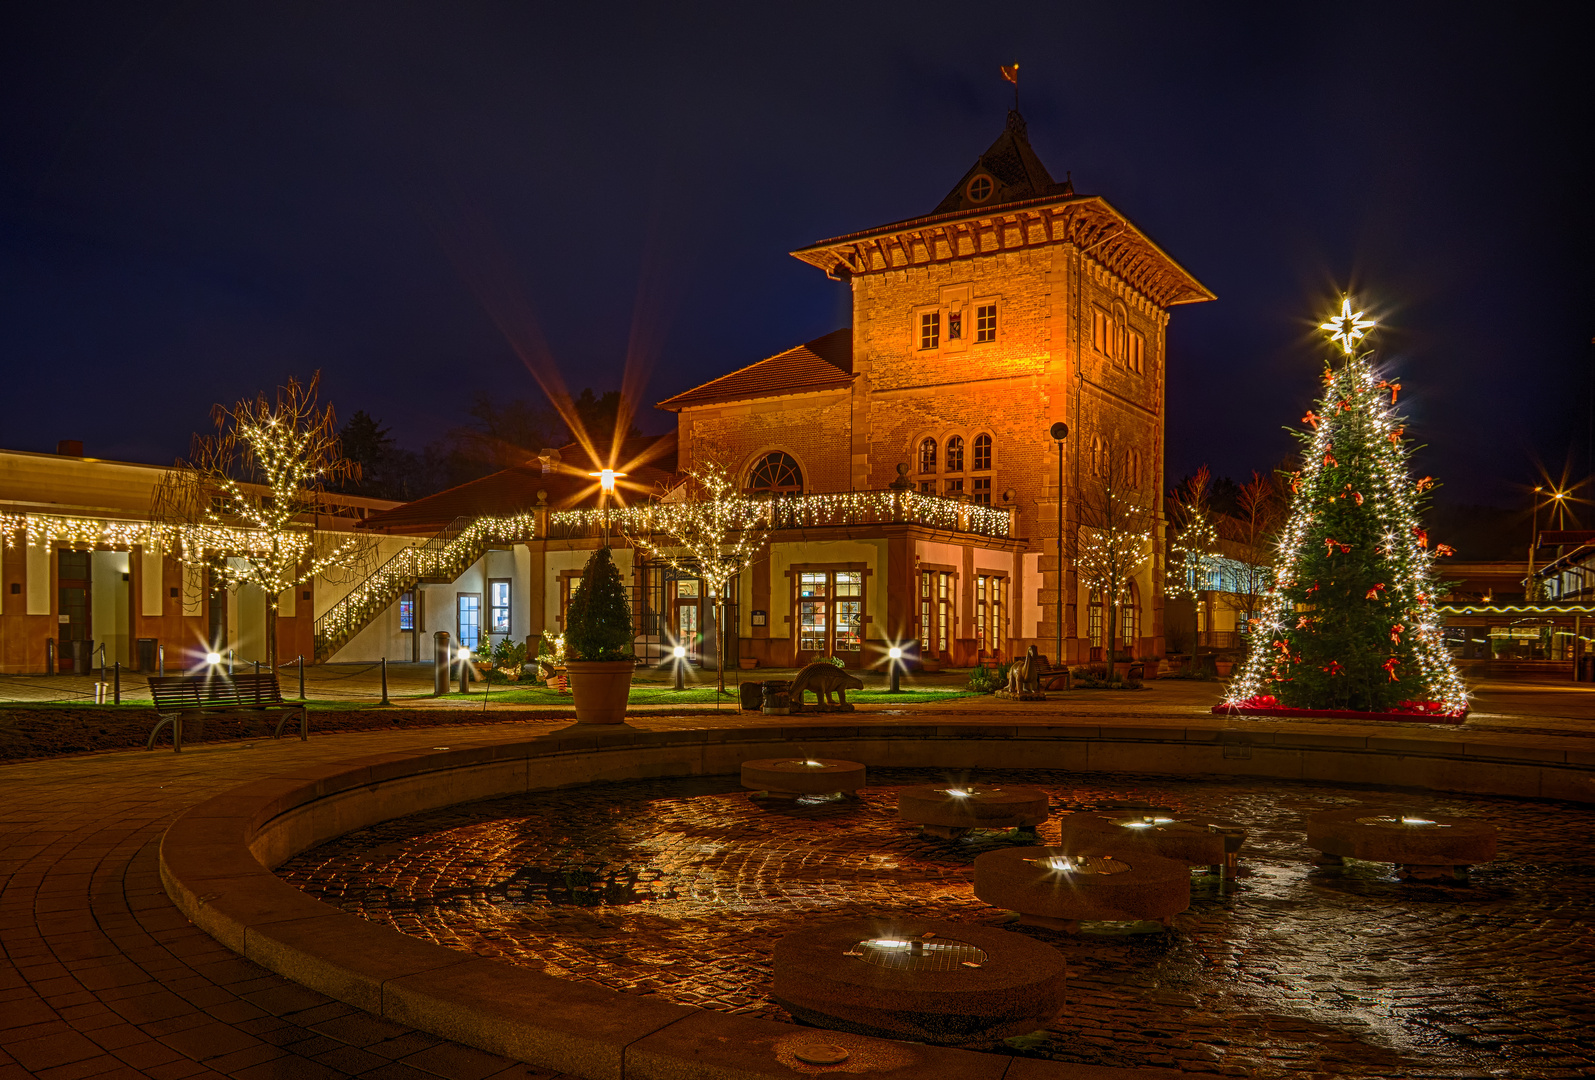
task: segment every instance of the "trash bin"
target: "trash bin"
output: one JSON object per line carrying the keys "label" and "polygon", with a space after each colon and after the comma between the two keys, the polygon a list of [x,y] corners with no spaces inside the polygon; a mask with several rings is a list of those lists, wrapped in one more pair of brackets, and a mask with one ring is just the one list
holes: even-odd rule
{"label": "trash bin", "polygon": [[1579,658],[1579,667],[1577,681],[1595,683],[1595,654],[1590,654]]}
{"label": "trash bin", "polygon": [[158,662],[158,638],[137,638],[136,643],[136,670],[142,673],[152,673],[157,670]]}
{"label": "trash bin", "polygon": [[744,681],[739,686],[740,706],[743,711],[761,711],[763,704],[763,683],[755,681]]}

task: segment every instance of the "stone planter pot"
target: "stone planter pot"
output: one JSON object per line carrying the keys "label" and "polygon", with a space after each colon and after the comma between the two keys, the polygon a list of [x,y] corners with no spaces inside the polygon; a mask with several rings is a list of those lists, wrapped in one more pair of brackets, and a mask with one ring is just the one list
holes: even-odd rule
{"label": "stone planter pot", "polygon": [[1226,677],[1230,675],[1234,666],[1233,661],[1215,661],[1215,670],[1218,676],[1222,677]]}
{"label": "stone planter pot", "polygon": [[626,714],[630,687],[635,666],[630,659],[617,661],[567,661],[567,669],[578,723],[607,724],[623,723]]}

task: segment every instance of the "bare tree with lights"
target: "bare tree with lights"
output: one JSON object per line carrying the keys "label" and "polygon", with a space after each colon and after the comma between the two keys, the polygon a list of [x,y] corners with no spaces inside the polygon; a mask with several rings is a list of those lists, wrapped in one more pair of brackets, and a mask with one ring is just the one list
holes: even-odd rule
{"label": "bare tree with lights", "polygon": [[343,456],[333,407],[319,404],[319,371],[305,385],[291,377],[271,398],[263,393],[229,407],[218,404],[212,411],[215,433],[194,435],[189,456],[167,473],[156,493],[154,516],[165,526],[191,527],[195,525],[248,530],[255,540],[242,554],[210,546],[201,554],[215,574],[230,588],[250,583],[263,591],[266,599],[265,644],[269,664],[277,665],[277,617],[280,594],[318,576],[340,570],[356,573],[365,568],[375,544],[369,537],[324,539],[317,528],[327,488],[359,477],[359,465]]}
{"label": "bare tree with lights", "polygon": [[1151,560],[1151,542],[1156,519],[1150,493],[1143,490],[1130,450],[1111,432],[1096,440],[1090,476],[1083,478],[1078,499],[1081,523],[1075,542],[1075,563],[1078,576],[1085,587],[1101,595],[1107,617],[1105,651],[1109,679],[1113,675],[1122,606],[1131,596],[1131,581]]}
{"label": "bare tree with lights", "polygon": [[[714,605],[719,691],[725,688],[724,598],[732,580],[754,564],[768,542],[768,505],[765,501],[748,499],[740,492],[733,476],[721,463],[711,460],[695,471],[689,471],[685,490],[672,491],[671,499],[637,507],[620,519],[633,545],[653,555],[680,572],[696,573],[704,582]],[[658,536],[669,537],[669,544],[658,541]]]}
{"label": "bare tree with lights", "polygon": [[1279,486],[1273,478],[1254,471],[1250,481],[1240,486],[1235,499],[1235,510],[1225,522],[1225,545],[1234,552],[1232,589],[1227,592],[1240,624],[1255,618],[1261,613],[1264,597],[1272,590],[1274,553],[1287,508]]}
{"label": "bare tree with lights", "polygon": [[1212,504],[1212,480],[1210,468],[1205,464],[1169,494],[1171,523],[1177,531],[1171,543],[1167,589],[1170,596],[1197,599],[1215,571],[1220,569],[1218,515]]}

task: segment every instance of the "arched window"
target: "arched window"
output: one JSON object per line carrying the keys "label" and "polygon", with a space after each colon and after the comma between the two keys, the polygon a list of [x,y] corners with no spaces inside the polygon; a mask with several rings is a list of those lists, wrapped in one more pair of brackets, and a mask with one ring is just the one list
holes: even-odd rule
{"label": "arched window", "polygon": [[1102,461],[1103,445],[1100,436],[1095,436],[1092,441],[1091,448],[1091,474],[1099,477],[1102,473]]}
{"label": "arched window", "polygon": [[937,470],[937,443],[935,439],[926,437],[919,445],[919,472],[923,474],[934,474]]}
{"label": "arched window", "polygon": [[1114,309],[1114,322],[1113,359],[1123,361],[1126,357],[1126,345],[1128,330],[1128,319],[1127,310],[1122,303],[1116,303]]}
{"label": "arched window", "polygon": [[746,489],[749,494],[801,494],[803,490],[803,478],[797,462],[785,452],[773,451],[757,460],[749,474]]}
{"label": "arched window", "polygon": [[992,437],[988,434],[980,434],[974,439],[972,470],[977,471],[987,471],[992,469]]}
{"label": "arched window", "polygon": [[1119,619],[1122,630],[1121,637],[1123,642],[1127,645],[1132,645],[1136,639],[1136,595],[1133,583],[1121,601]]}
{"label": "arched window", "polygon": [[1103,642],[1103,609],[1101,591],[1093,590],[1089,593],[1088,606],[1088,637],[1089,645],[1093,648],[1100,648]]}
{"label": "arched window", "polygon": [[946,445],[946,471],[952,473],[964,472],[964,441],[961,436],[954,435],[948,438]]}

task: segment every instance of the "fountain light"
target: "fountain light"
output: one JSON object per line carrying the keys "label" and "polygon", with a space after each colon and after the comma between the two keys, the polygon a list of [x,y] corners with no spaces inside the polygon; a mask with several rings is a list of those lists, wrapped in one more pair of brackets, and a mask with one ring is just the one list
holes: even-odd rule
{"label": "fountain light", "polygon": [[959,798],[969,797],[975,793],[973,791],[957,788],[945,789],[946,793],[954,797]]}
{"label": "fountain light", "polygon": [[1428,819],[1416,817],[1402,816],[1399,821],[1404,825],[1419,826],[1427,826],[1434,825],[1435,821]]}

